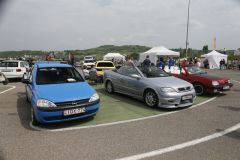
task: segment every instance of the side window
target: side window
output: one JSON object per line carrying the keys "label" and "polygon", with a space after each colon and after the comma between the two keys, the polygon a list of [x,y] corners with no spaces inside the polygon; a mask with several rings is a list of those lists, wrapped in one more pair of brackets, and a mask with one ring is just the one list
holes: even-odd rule
{"label": "side window", "polygon": [[24,67],[24,62],[20,62],[20,67]]}
{"label": "side window", "polygon": [[139,75],[139,72],[133,67],[128,67],[128,69],[126,71],[125,75],[128,76],[135,75]]}
{"label": "side window", "polygon": [[30,82],[34,81],[33,80],[34,70],[33,66],[28,73],[27,71],[27,73],[29,77]]}

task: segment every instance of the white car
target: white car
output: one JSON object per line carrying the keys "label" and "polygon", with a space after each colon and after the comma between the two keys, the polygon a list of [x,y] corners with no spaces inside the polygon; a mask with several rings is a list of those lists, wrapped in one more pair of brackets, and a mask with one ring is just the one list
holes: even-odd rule
{"label": "white car", "polygon": [[93,67],[93,65],[94,67],[96,63],[92,60],[85,60],[83,65],[86,66],[87,66],[88,69]]}
{"label": "white car", "polygon": [[29,66],[28,62],[24,61],[16,60],[8,60],[6,61],[2,61],[2,63],[0,63],[0,72],[2,72],[6,77],[6,78],[10,79],[8,78],[22,78],[24,74],[25,73],[26,73],[29,68]]}

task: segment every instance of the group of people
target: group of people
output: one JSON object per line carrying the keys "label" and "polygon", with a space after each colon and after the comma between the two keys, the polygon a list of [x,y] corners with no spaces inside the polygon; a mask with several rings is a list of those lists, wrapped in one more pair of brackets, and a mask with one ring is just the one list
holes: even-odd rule
{"label": "group of people", "polygon": [[[157,61],[156,62],[156,67],[158,67],[162,69],[163,71],[166,65],[169,67],[170,70],[171,67],[176,65],[176,60],[171,57],[167,59],[169,60],[165,61],[163,57],[159,57]],[[147,55],[145,60],[143,61],[142,65],[145,66],[155,66],[155,64],[151,62],[150,58],[149,60],[149,55]]]}
{"label": "group of people", "polygon": [[225,59],[221,59],[219,63],[220,63],[219,67],[220,65],[220,71],[222,69],[226,69],[227,67],[226,68],[226,63]]}

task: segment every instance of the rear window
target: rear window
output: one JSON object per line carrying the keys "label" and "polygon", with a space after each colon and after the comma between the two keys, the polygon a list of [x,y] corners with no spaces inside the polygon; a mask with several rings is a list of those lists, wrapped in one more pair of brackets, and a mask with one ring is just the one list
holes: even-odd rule
{"label": "rear window", "polygon": [[0,62],[0,67],[18,67],[18,62],[2,62],[1,64]]}
{"label": "rear window", "polygon": [[114,67],[113,63],[105,62],[99,62],[96,67]]}
{"label": "rear window", "polygon": [[39,68],[37,71],[36,83],[39,85],[48,84],[52,84],[69,83],[80,82],[84,81],[84,80],[80,74],[75,68],[71,67],[49,67],[45,68]]}

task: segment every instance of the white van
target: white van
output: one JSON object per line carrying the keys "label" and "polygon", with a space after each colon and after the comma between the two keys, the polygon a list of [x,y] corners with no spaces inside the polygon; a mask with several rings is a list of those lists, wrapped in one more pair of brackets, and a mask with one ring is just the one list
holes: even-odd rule
{"label": "white van", "polygon": [[6,78],[10,79],[8,78],[22,78],[24,73],[26,73],[29,68],[29,66],[28,62],[24,61],[14,60],[8,60],[6,61],[2,61],[0,64],[0,72],[2,72],[6,77]]}

